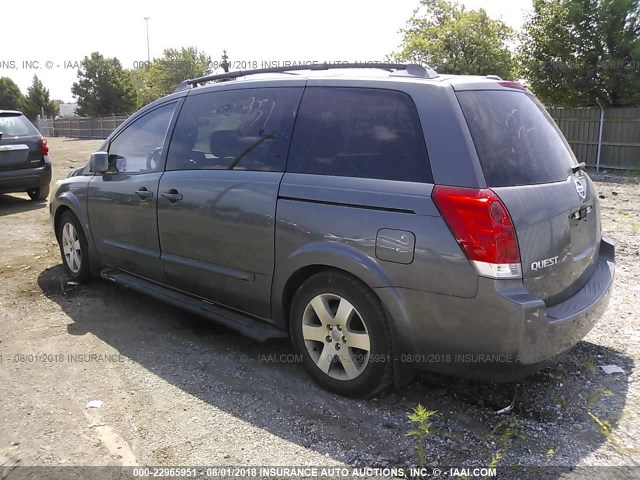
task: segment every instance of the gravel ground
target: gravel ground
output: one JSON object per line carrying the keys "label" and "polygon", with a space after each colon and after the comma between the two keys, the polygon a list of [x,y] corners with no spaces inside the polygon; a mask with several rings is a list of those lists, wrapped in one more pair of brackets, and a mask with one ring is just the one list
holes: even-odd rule
{"label": "gravel ground", "polygon": [[[290,357],[293,351],[287,340],[258,343],[120,287],[101,281],[81,286],[68,284],[49,225],[46,202],[34,203],[22,194],[0,196],[0,276],[3,285],[0,294],[0,399],[0,465],[185,465],[278,466],[295,465],[404,466],[417,464],[416,441],[406,433],[412,426],[406,415],[419,403],[436,412],[431,418],[432,432],[425,441],[426,465],[437,466],[510,466],[543,466],[537,476],[565,477],[558,467],[580,467],[571,478],[593,478],[596,466],[610,466],[600,471],[609,478],[629,478],[640,473],[640,383],[636,363],[640,361],[640,281],[640,194],[637,180],[603,175],[596,180],[601,199],[604,233],[617,241],[617,281],[608,311],[594,330],[559,362],[517,384],[489,384],[425,373],[399,391],[390,391],[370,400],[345,399],[319,389]],[[84,163],[101,142],[53,138],[49,140],[54,162],[54,179],[64,177],[69,170]],[[521,470],[501,468],[499,478],[524,478]],[[617,364],[625,373],[605,374],[599,366]],[[104,402],[101,408],[85,408],[91,399]],[[495,413],[513,403],[511,413]],[[614,467],[637,466],[629,471]]]}

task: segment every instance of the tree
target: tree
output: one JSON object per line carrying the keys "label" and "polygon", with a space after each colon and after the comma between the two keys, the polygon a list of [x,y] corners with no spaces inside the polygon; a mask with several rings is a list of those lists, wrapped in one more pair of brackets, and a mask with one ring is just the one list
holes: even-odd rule
{"label": "tree", "polygon": [[134,70],[134,75],[140,94],[140,103],[145,104],[172,92],[183,80],[203,76],[211,73],[213,65],[211,57],[204,52],[200,52],[194,47],[183,48],[179,49],[165,49],[161,58],[153,60],[149,66]]}
{"label": "tree", "polygon": [[505,78],[511,78],[514,71],[514,62],[509,46],[514,37],[514,31],[502,21],[490,18],[484,9],[470,10],[452,0],[420,0],[420,6],[414,11],[405,28],[401,30],[403,40],[400,51],[392,55],[396,61],[410,61],[420,63],[425,63],[443,73],[484,75],[495,74]]}
{"label": "tree", "polygon": [[96,116],[112,114],[128,114],[134,112],[137,106],[137,93],[132,81],[131,71],[124,70],[118,58],[107,58],[95,51],[90,57],[85,57],[81,63],[81,67],[78,71],[78,81],[73,84],[71,92],[77,98],[78,108],[77,113],[81,116]]}
{"label": "tree", "polygon": [[597,104],[596,98],[606,104],[617,106],[630,105],[640,105],[640,0],[534,0],[532,13],[524,26],[518,56],[520,73],[529,82],[532,89],[544,102],[558,106],[585,106]]}
{"label": "tree", "polygon": [[23,112],[29,119],[34,120],[41,114],[42,110],[44,110],[44,114],[49,117],[55,117],[59,112],[59,107],[57,103],[50,99],[50,94],[48,89],[46,89],[40,79],[34,74],[32,85],[28,88],[24,103]]}
{"label": "tree", "polygon": [[18,86],[14,81],[7,77],[0,77],[0,109],[11,110],[21,110],[24,102],[24,98]]}
{"label": "tree", "polygon": [[139,108],[160,97],[155,91],[152,91],[149,79],[149,71],[150,65],[144,65],[130,70],[130,74],[132,79],[132,83],[136,91],[137,97],[137,103],[136,107]]}

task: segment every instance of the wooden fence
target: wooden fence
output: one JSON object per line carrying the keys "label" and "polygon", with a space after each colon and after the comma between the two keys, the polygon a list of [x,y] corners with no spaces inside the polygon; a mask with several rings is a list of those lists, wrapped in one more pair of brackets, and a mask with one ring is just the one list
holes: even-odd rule
{"label": "wooden fence", "polygon": [[[576,156],[580,162],[585,162],[587,166],[600,168],[610,170],[631,170],[640,171],[640,107],[624,108],[605,108],[601,126],[601,109],[597,108],[579,108],[573,109],[549,108],[549,112],[556,122],[571,146]],[[599,149],[599,138],[601,140]]]}

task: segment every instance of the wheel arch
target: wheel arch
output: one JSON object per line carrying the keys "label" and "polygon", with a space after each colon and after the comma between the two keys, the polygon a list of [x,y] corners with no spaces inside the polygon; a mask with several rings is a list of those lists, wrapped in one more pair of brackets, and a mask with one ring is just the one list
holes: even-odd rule
{"label": "wheel arch", "polygon": [[53,211],[53,225],[55,238],[59,243],[59,221],[66,212],[70,212],[75,216],[79,223],[86,239],[89,250],[91,271],[94,276],[98,274],[100,270],[97,253],[89,226],[87,215],[80,213],[86,211],[82,208],[80,200],[69,192],[66,192],[55,199],[56,204]]}
{"label": "wheel arch", "polygon": [[55,210],[54,215],[53,224],[55,236],[59,241],[59,226],[62,215],[67,212],[71,212],[73,214],[77,217],[74,211],[66,204],[62,204]]}
{"label": "wheel arch", "polygon": [[[290,333],[290,308],[295,293],[308,278],[323,271],[332,270],[349,275],[364,284],[380,302],[385,312],[391,336],[392,351],[395,355],[405,347],[406,340],[397,330],[399,326],[393,316],[393,311],[404,318],[398,320],[404,324],[406,312],[402,302],[402,297],[394,287],[392,282],[378,262],[361,251],[347,245],[324,242],[312,242],[301,247],[289,255],[285,260],[277,262],[272,289],[272,320],[280,327]],[[399,354],[394,357],[394,381],[397,387],[407,384],[414,372],[402,364]],[[381,296],[381,291],[386,294]]]}
{"label": "wheel arch", "polygon": [[375,293],[375,288],[391,286],[391,281],[377,261],[356,248],[343,244],[324,242],[313,242],[304,245],[294,251],[283,261],[277,261],[272,288],[272,317],[275,323],[288,331],[290,302],[297,290],[304,281],[313,275],[324,270],[333,269],[350,275],[364,284]]}
{"label": "wheel arch", "polygon": [[317,274],[325,272],[332,271],[346,275],[363,284],[376,298],[380,303],[385,313],[386,318],[391,336],[391,345],[394,352],[400,347],[398,335],[396,331],[396,327],[390,309],[383,298],[379,294],[379,289],[373,288],[351,271],[331,265],[325,264],[312,264],[300,268],[294,272],[288,279],[283,289],[279,307],[281,312],[281,316],[276,318],[282,319],[280,325],[286,331],[290,333],[290,312],[293,300],[296,293],[305,281]]}

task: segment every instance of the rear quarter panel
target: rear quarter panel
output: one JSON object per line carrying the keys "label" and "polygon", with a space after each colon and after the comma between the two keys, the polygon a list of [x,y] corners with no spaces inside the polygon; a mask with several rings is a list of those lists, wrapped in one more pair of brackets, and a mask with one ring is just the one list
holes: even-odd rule
{"label": "rear quarter panel", "polygon": [[[282,293],[288,280],[298,269],[311,265],[320,265],[337,268],[351,273],[372,288],[398,287],[470,298],[476,295],[478,277],[440,216],[431,199],[432,184],[298,174],[286,173],[282,181],[277,209],[276,230],[276,265],[274,275],[274,320],[279,323],[283,317]],[[376,240],[381,228],[409,232],[415,236],[414,260],[407,264],[382,260],[376,256]]]}

